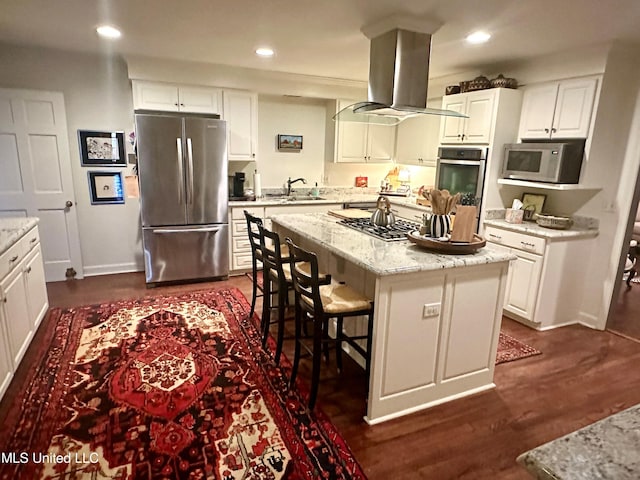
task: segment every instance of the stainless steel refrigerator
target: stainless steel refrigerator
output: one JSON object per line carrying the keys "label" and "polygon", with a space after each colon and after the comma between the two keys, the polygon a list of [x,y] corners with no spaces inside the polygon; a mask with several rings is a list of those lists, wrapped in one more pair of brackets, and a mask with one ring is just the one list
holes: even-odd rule
{"label": "stainless steel refrigerator", "polygon": [[228,194],[226,139],[226,123],[215,116],[203,115],[190,115],[159,112],[136,111],[135,118],[145,272],[147,284],[228,276],[229,271]]}

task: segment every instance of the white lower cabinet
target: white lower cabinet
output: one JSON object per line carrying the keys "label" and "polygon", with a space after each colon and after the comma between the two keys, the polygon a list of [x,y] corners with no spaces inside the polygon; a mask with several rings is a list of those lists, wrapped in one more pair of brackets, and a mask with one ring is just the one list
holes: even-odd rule
{"label": "white lower cabinet", "polygon": [[48,308],[48,302],[42,257],[37,229],[35,227],[0,257],[0,266],[9,267],[2,270],[4,274],[0,279],[0,398],[4,394],[38,327]]}
{"label": "white lower cabinet", "polygon": [[390,209],[394,216],[422,224],[424,214],[430,212],[430,209],[424,208],[414,208],[406,206],[400,205],[396,203],[391,202],[391,206]]}
{"label": "white lower cabinet", "polygon": [[230,228],[230,258],[230,275],[240,275],[250,270],[252,266],[252,257],[251,248],[248,236],[246,219],[243,210],[247,210],[249,214],[262,219],[266,228],[271,230],[271,223],[269,219],[270,215],[296,213],[326,213],[331,210],[342,209],[342,203],[328,204],[330,203],[311,204],[284,204],[249,207],[239,206],[230,208],[229,218],[231,223]]}
{"label": "white lower cabinet", "polygon": [[7,327],[8,340],[11,359],[14,365],[18,365],[33,335],[33,328],[29,316],[29,309],[25,276],[23,268],[18,267],[0,283],[0,290],[2,294],[3,307],[2,308]]}
{"label": "white lower cabinet", "polygon": [[540,330],[552,328],[579,322],[580,317],[581,291],[580,284],[586,277],[584,258],[588,258],[593,243],[591,238],[544,238],[490,226],[485,227],[485,238],[491,248],[508,251],[518,257],[510,264],[504,303],[504,315]]}

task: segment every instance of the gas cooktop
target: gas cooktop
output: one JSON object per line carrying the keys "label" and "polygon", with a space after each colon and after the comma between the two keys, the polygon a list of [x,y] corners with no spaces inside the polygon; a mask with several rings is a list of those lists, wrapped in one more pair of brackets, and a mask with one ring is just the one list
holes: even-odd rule
{"label": "gas cooktop", "polygon": [[379,239],[386,241],[399,241],[407,239],[406,234],[419,229],[420,225],[417,223],[408,221],[401,219],[396,220],[393,226],[389,227],[377,226],[371,225],[369,219],[344,219],[339,222],[346,226],[370,235]]}

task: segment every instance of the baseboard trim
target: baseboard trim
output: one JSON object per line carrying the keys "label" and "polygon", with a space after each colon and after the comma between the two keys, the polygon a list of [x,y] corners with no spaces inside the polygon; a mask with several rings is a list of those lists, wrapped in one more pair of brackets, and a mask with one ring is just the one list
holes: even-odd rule
{"label": "baseboard trim", "polygon": [[113,264],[107,265],[85,266],[84,269],[84,276],[86,277],[93,276],[136,272],[143,271],[143,269],[139,268],[135,262],[131,262],[129,263]]}

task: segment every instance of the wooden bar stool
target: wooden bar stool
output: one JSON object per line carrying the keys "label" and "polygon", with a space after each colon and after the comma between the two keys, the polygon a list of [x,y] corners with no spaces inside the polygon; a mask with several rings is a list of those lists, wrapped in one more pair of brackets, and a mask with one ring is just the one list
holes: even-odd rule
{"label": "wooden bar stool", "polygon": [[[340,371],[342,364],[341,360],[342,342],[346,342],[364,357],[367,380],[370,374],[373,321],[373,304],[370,299],[344,284],[332,281],[322,286],[318,273],[318,263],[316,255],[297,246],[287,237],[286,242],[290,251],[290,270],[296,299],[295,304],[296,319],[295,328],[295,350],[290,383],[290,388],[294,387],[302,346],[312,354],[312,372],[309,408],[314,409],[320,376],[321,350],[323,344],[331,343],[335,345],[337,366]],[[344,318],[368,315],[367,335],[347,336],[343,330]],[[313,340],[312,349],[303,343],[302,328],[303,315],[313,321]],[[328,331],[330,318],[337,318],[337,330],[335,339],[329,338]],[[362,348],[355,340],[366,339],[366,349]]]}
{"label": "wooden bar stool", "polygon": [[263,225],[262,219],[261,219],[250,214],[244,209],[244,214],[246,219],[248,235],[251,248],[252,258],[252,270],[251,274],[252,282],[252,296],[250,313],[250,317],[252,317],[255,311],[256,298],[263,295],[263,287],[264,281],[262,277],[262,252],[260,244],[260,237],[259,226]]}
{"label": "wooden bar stool", "polygon": [[[261,328],[263,336],[262,340],[263,348],[266,347],[271,321],[271,311],[276,307],[278,314],[276,322],[278,326],[276,344],[275,363],[279,363],[284,336],[285,309],[288,302],[288,292],[292,287],[291,276],[288,263],[289,259],[288,254],[283,258],[279,235],[266,229],[263,225],[259,225],[260,241],[260,247],[262,252],[263,274],[263,304]],[[271,307],[271,294],[277,294],[277,306]]]}

